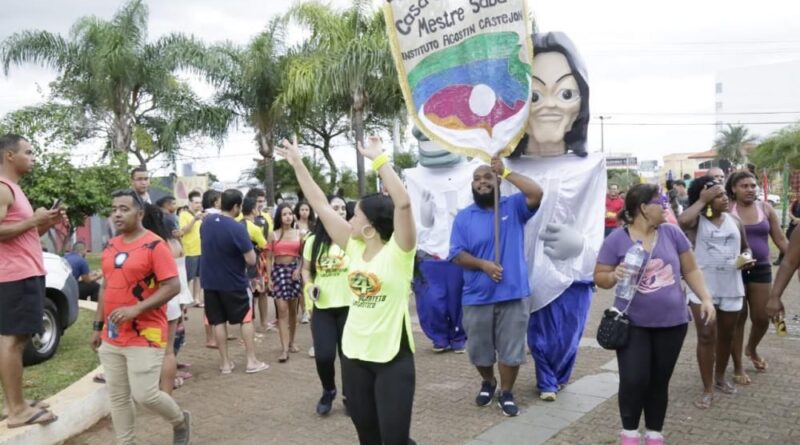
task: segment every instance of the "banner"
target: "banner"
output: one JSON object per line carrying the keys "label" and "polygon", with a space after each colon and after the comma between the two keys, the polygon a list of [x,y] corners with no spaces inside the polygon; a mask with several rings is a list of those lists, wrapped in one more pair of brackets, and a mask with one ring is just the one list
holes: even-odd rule
{"label": "banner", "polygon": [[392,52],[408,111],[418,128],[429,138],[449,151],[486,160],[497,154],[505,156],[511,153],[526,131],[531,97],[531,67],[533,52],[526,0],[386,0],[384,11]]}

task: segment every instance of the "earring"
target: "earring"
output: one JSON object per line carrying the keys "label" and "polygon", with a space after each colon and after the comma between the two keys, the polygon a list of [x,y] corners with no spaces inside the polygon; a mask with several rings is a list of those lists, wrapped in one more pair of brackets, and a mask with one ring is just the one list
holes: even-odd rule
{"label": "earring", "polygon": [[[363,226],[360,231],[362,236],[365,240],[374,238],[376,236],[377,232],[375,228],[371,226]],[[371,228],[373,232],[369,235],[368,236],[364,229],[368,229]]]}
{"label": "earring", "polygon": [[706,210],[705,215],[707,218],[711,218],[713,214],[710,206],[706,206]]}

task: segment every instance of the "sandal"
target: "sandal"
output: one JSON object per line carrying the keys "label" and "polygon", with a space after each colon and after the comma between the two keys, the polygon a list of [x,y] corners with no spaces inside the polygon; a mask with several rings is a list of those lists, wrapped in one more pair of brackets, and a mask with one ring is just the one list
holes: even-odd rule
{"label": "sandal", "polygon": [[45,409],[41,409],[32,416],[25,421],[21,423],[13,424],[8,422],[7,427],[10,429],[37,424],[42,425],[46,425],[55,422],[59,418],[49,411]]}
{"label": "sandal", "polygon": [[745,373],[744,373],[740,375],[734,374],[732,379],[735,384],[745,386],[745,385],[749,385],[751,384],[751,380],[747,374]]}
{"label": "sandal", "polygon": [[[50,406],[49,404],[43,401],[34,399],[35,400],[26,400],[27,405],[32,408],[48,409]],[[0,414],[0,422],[8,418],[7,414]]]}
{"label": "sandal", "polygon": [[745,352],[746,357],[750,359],[756,371],[757,372],[762,373],[766,372],[768,368],[768,364],[766,360],[762,357],[755,357],[749,353]]}
{"label": "sandal", "polygon": [[173,389],[177,389],[181,388],[184,384],[185,383],[183,378],[179,377],[175,377],[173,387]]}
{"label": "sandal", "polygon": [[703,393],[700,399],[694,402],[694,406],[699,409],[710,409],[713,399],[713,393]]}
{"label": "sandal", "polygon": [[289,347],[289,352],[293,353],[297,353],[301,351],[300,350],[297,346],[293,345]]}
{"label": "sandal", "polygon": [[289,359],[289,355],[287,351],[284,351],[281,355],[278,360],[280,363],[284,363],[288,361]]}
{"label": "sandal", "polygon": [[725,380],[721,381],[716,381],[714,385],[715,389],[725,394],[729,394],[730,395],[735,394],[738,392],[731,382]]}
{"label": "sandal", "polygon": [[220,368],[220,373],[223,375],[228,375],[232,373],[235,368],[235,363],[231,361],[231,365],[229,369]]}
{"label": "sandal", "polygon": [[96,383],[104,384],[107,382],[106,381],[104,373],[99,373],[95,375],[92,380]]}

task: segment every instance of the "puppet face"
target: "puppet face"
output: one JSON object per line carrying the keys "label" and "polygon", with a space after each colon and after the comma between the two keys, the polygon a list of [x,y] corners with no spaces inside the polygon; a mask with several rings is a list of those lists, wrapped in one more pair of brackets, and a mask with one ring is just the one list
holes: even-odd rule
{"label": "puppet face", "polygon": [[[557,52],[547,52],[535,56],[533,62],[533,87],[531,111],[528,131],[532,140],[529,154],[533,148],[534,154],[551,155],[560,155],[565,153],[563,146],[565,133],[571,129],[580,111],[581,99],[578,84],[564,55]],[[551,152],[555,145],[560,145],[560,152]],[[537,153],[536,146],[540,147]]]}

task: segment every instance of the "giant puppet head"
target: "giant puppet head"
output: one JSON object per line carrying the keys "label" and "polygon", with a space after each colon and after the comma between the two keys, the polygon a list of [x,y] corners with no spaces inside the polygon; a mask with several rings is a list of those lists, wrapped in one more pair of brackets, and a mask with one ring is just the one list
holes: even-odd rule
{"label": "giant puppet head", "polygon": [[534,55],[532,71],[533,81],[532,101],[526,136],[521,140],[511,157],[517,157],[523,154],[547,156],[559,156],[571,151],[581,157],[586,156],[586,143],[589,118],[589,91],[586,67],[571,40],[562,32],[534,33]]}
{"label": "giant puppet head", "polygon": [[423,166],[429,168],[442,168],[451,167],[458,164],[464,160],[463,156],[448,151],[440,147],[436,142],[432,141],[426,136],[415,126],[412,130],[412,133],[419,143],[419,163]]}

